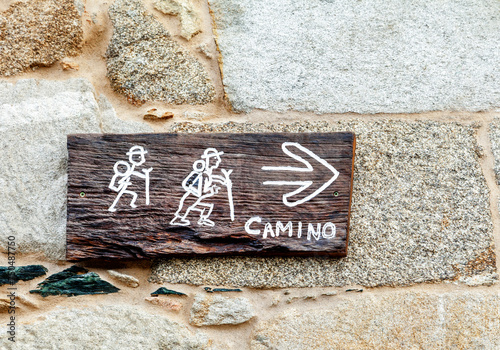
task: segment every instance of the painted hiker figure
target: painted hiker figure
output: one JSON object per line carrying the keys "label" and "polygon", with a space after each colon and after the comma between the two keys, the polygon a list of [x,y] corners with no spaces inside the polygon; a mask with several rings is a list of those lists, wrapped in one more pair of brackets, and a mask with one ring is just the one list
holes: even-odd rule
{"label": "painted hiker figure", "polygon": [[130,150],[125,154],[129,156],[129,162],[123,161],[117,161],[114,166],[114,175],[108,187],[112,190],[118,192],[118,193],[113,203],[108,210],[112,212],[116,211],[116,205],[123,194],[128,194],[133,197],[129,205],[133,208],[138,207],[135,203],[138,197],[137,193],[127,189],[132,183],[131,179],[132,175],[141,178],[145,180],[145,189],[146,205],[150,205],[149,196],[149,174],[154,168],[142,169],[142,173],[135,169],[145,163],[145,154],[148,152],[141,146],[137,146],[130,147]]}
{"label": "painted hiker figure", "polygon": [[171,225],[186,226],[191,224],[187,216],[192,212],[199,212],[199,216],[198,225],[212,227],[216,224],[209,218],[214,208],[214,204],[210,202],[209,198],[217,194],[221,188],[218,184],[226,187],[230,209],[231,220],[234,221],[234,210],[232,194],[232,183],[230,177],[232,170],[220,169],[224,176],[213,174],[213,171],[218,168],[221,162],[221,155],[225,153],[214,148],[207,148],[204,152],[200,160],[193,162],[193,171],[182,181],[182,186],[186,192],[180,200],[179,207],[170,223]]}

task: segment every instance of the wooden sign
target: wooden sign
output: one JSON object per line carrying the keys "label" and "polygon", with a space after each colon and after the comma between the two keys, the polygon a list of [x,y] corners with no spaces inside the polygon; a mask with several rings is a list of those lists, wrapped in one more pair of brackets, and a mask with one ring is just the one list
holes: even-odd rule
{"label": "wooden sign", "polygon": [[347,248],[355,139],[353,133],[289,133],[285,134],[198,134],[74,135],[68,136],[68,191],[67,260],[101,258],[147,258],[173,256],[210,255],[326,255],[340,257],[347,255]]}

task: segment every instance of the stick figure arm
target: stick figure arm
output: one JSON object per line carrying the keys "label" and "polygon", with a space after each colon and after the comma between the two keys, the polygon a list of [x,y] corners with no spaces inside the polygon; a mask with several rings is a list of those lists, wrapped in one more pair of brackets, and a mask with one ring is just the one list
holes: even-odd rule
{"label": "stick figure arm", "polygon": [[145,179],[148,177],[149,177],[149,172],[154,168],[150,168],[148,169],[142,169],[143,172],[133,171],[132,174],[138,177]]}
{"label": "stick figure arm", "polygon": [[112,179],[108,187],[110,189],[117,192],[120,191],[121,187],[122,186],[117,187],[116,185],[115,187],[116,178],[117,180],[118,175],[114,175],[112,178]]}
{"label": "stick figure arm", "polygon": [[218,175],[212,175],[212,181],[215,182],[219,183],[223,185],[226,185],[226,178],[222,176]]}

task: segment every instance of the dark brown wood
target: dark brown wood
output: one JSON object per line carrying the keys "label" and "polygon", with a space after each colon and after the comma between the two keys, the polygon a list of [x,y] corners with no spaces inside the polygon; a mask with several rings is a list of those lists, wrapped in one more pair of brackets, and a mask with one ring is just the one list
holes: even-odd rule
{"label": "dark brown wood", "polygon": [[[68,191],[67,260],[76,260],[100,258],[116,258],[127,259],[201,255],[272,255],[307,256],[326,255],[343,258],[347,253],[347,248],[355,141],[354,133],[290,133],[286,134],[200,134],[68,135]],[[290,221],[292,228],[292,237],[287,229],[276,234],[277,227],[285,227]],[[283,197],[305,186],[307,181],[311,182],[302,192]],[[136,207],[130,206],[135,192],[137,194]],[[146,170],[151,168],[148,187],[146,183]],[[197,187],[197,179],[205,183],[205,189]],[[233,203],[234,221],[231,217],[230,197]],[[135,172],[131,175],[126,175],[127,166]],[[141,159],[141,148],[148,152]],[[145,188],[149,187],[149,206]],[[184,197],[184,209],[178,209]],[[228,178],[223,171],[232,170]],[[207,216],[211,204],[214,210]],[[114,178],[114,189],[109,187]],[[302,233],[299,238],[299,224]]]}

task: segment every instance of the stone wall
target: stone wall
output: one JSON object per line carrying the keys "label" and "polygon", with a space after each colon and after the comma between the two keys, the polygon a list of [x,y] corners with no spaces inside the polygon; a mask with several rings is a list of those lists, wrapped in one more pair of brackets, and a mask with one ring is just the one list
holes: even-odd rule
{"label": "stone wall", "polygon": [[[0,221],[1,267],[44,265],[16,270],[17,283],[0,285],[1,349],[481,349],[500,349],[500,305],[496,255],[500,238],[500,1],[410,1],[282,0],[109,0],[11,0],[0,2]],[[67,162],[66,135],[74,133],[216,132],[283,132],[355,131],[357,138],[349,248],[347,258],[176,258],[153,261],[96,261],[81,263],[77,269],[65,260]],[[97,285],[111,294],[51,295],[75,293],[84,284],[90,290]],[[11,241],[16,241],[15,261],[7,250]],[[8,332],[14,315],[15,343]],[[37,288],[47,277],[64,271]],[[9,296],[14,291],[15,314]]]}

